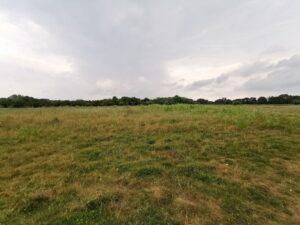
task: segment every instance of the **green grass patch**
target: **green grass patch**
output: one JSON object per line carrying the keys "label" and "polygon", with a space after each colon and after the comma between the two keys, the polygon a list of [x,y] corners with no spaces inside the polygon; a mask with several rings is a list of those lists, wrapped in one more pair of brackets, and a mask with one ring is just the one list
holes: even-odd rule
{"label": "green grass patch", "polygon": [[145,168],[141,168],[136,171],[135,176],[140,178],[144,177],[153,176],[158,176],[162,174],[163,172],[163,170],[159,168],[155,167],[143,167]]}

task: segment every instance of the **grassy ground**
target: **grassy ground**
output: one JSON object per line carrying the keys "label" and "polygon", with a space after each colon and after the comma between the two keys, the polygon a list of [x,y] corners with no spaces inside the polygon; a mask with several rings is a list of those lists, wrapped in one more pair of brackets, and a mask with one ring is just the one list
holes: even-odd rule
{"label": "grassy ground", "polygon": [[0,109],[0,225],[14,224],[19,225],[35,224],[72,225],[95,224],[111,225],[118,224],[161,225],[200,224],[276,224],[297,225],[300,220],[300,106],[200,106],[192,105],[154,106],[124,107],[13,109]]}

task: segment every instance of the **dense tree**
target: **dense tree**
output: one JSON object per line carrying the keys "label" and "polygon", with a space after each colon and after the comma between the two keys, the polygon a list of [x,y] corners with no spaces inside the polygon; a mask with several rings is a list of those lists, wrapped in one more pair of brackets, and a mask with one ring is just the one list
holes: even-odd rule
{"label": "dense tree", "polygon": [[232,100],[226,98],[223,98],[215,100],[215,102],[213,103],[218,104],[232,104]]}
{"label": "dense tree", "polygon": [[69,100],[60,100],[38,99],[32,97],[19,95],[13,95],[7,98],[0,98],[0,107],[9,107],[16,108],[27,107],[31,107],[70,106],[101,106],[124,105],[140,105],[159,104],[163,105],[180,104],[300,104],[300,96],[283,94],[278,96],[272,96],[268,98],[264,97],[260,97],[257,99],[253,97],[236,99],[232,100],[225,98],[218,99],[213,102],[200,98],[195,101],[191,99],[183,97],[177,95],[173,97],[161,97],[153,99],[152,100],[147,98],[141,99],[134,97],[123,97],[119,98],[115,97],[107,99],[86,101],[80,99],[71,101]]}
{"label": "dense tree", "polygon": [[299,104],[299,100],[300,100],[299,96],[295,96],[284,94],[281,95],[273,97],[275,96],[273,96],[269,97],[268,102],[270,104]]}
{"label": "dense tree", "polygon": [[201,104],[205,104],[212,103],[210,101],[205,99],[200,98],[196,100],[196,103]]}
{"label": "dense tree", "polygon": [[119,103],[119,101],[117,97],[115,96],[114,95],[112,99],[113,105],[118,105]]}
{"label": "dense tree", "polygon": [[263,97],[259,97],[257,100],[257,103],[260,104],[267,104],[268,103],[268,99],[267,98],[262,96]]}

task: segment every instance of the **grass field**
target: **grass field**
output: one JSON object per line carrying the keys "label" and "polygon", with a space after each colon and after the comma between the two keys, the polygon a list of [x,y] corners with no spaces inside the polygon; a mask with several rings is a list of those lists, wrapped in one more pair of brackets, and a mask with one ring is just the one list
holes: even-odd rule
{"label": "grass field", "polygon": [[260,224],[281,224],[292,225],[300,224],[300,106],[213,106],[191,105],[156,106],[157,105],[132,107],[63,108],[12,109],[0,109],[0,225],[50,224],[55,225],[120,224],[143,225]]}

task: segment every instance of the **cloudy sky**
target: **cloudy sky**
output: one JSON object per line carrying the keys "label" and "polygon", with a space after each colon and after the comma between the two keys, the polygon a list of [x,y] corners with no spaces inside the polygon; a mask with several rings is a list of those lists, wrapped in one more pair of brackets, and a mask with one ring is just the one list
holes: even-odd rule
{"label": "cloudy sky", "polygon": [[154,97],[179,95],[194,98],[216,99],[220,97],[267,96],[283,93],[300,94],[300,1],[294,0],[141,0],[0,0],[0,96],[5,97],[14,94],[20,94],[53,99],[95,99],[116,96]]}

